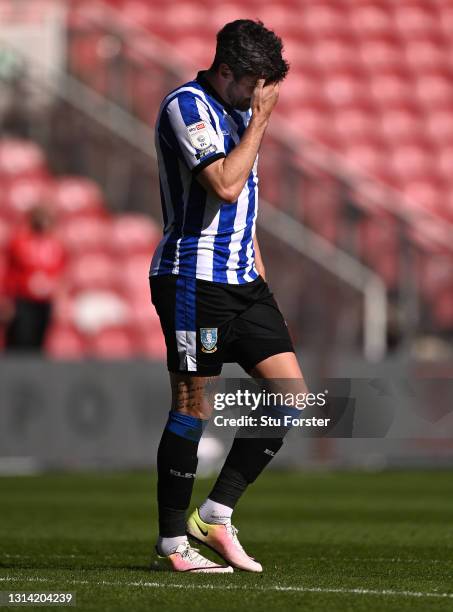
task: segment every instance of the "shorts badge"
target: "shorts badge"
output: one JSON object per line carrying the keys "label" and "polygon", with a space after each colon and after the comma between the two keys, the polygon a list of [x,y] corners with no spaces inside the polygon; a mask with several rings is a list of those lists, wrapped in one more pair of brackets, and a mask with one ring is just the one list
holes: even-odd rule
{"label": "shorts badge", "polygon": [[217,349],[217,334],[218,328],[200,328],[200,335],[202,346],[202,351],[206,353],[214,353]]}

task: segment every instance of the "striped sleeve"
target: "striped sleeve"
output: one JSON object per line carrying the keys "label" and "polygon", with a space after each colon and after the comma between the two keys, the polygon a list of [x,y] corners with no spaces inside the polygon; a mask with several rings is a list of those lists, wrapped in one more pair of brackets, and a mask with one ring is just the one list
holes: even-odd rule
{"label": "striped sleeve", "polygon": [[190,92],[183,92],[168,104],[166,110],[169,128],[177,144],[178,152],[185,162],[189,169],[197,173],[214,161],[226,156],[223,137],[219,123],[215,114],[201,98]]}

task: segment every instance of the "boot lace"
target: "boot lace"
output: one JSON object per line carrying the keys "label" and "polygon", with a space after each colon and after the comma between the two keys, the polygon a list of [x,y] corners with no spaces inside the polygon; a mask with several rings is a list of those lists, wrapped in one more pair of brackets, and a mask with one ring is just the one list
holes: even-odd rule
{"label": "boot lace", "polygon": [[181,553],[181,558],[189,562],[196,564],[200,566],[204,567],[212,565],[212,562],[208,559],[199,554],[199,549],[194,548],[190,546],[189,542],[187,542],[184,549]]}
{"label": "boot lace", "polygon": [[237,535],[240,531],[230,522],[225,525],[227,531],[231,537],[235,545],[241,550],[245,552],[242,546],[239,541]]}

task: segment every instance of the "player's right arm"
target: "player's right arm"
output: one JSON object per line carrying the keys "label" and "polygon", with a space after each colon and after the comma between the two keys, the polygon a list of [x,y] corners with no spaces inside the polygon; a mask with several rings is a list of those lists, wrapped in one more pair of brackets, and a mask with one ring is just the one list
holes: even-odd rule
{"label": "player's right arm", "polygon": [[264,79],[259,79],[251,99],[252,116],[239,144],[225,157],[214,162],[200,171],[197,177],[201,184],[208,190],[214,193],[224,202],[235,203],[239,197],[249,176],[253,166],[273,109],[278,99],[279,85],[275,84],[264,85]]}

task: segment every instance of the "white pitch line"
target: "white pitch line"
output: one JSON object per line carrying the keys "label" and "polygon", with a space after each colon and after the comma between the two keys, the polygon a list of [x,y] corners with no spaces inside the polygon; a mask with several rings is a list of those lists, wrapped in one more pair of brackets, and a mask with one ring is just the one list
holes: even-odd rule
{"label": "white pitch line", "polygon": [[[405,563],[410,564],[417,563],[444,564],[453,563],[453,560],[427,559],[395,558],[375,557],[371,558],[355,557],[317,557],[312,556],[308,557],[300,557],[301,561],[345,562],[365,562],[388,563]],[[28,555],[16,554],[0,553],[0,559],[3,557],[15,559],[32,559],[36,558],[53,559],[87,559],[87,554],[38,554]],[[103,555],[96,557],[100,560],[105,559],[117,559],[119,555]],[[132,557],[137,558],[135,554],[127,554],[128,559]]]}
{"label": "white pitch line", "polygon": [[[282,592],[293,592],[351,594],[364,595],[389,596],[396,596],[420,598],[432,598],[453,599],[453,593],[437,592],[425,592],[403,591],[354,588],[330,588],[318,587],[286,586],[274,585],[270,586],[236,585],[220,585],[208,584],[204,585],[194,584],[161,583],[157,582],[145,582],[141,581],[133,582],[93,581],[84,580],[70,580],[65,583],[75,585],[88,585],[122,587],[167,588],[201,590],[256,591],[267,592],[271,591]],[[55,582],[55,579],[39,578],[0,577],[0,582],[12,582],[16,581],[29,582]]]}

